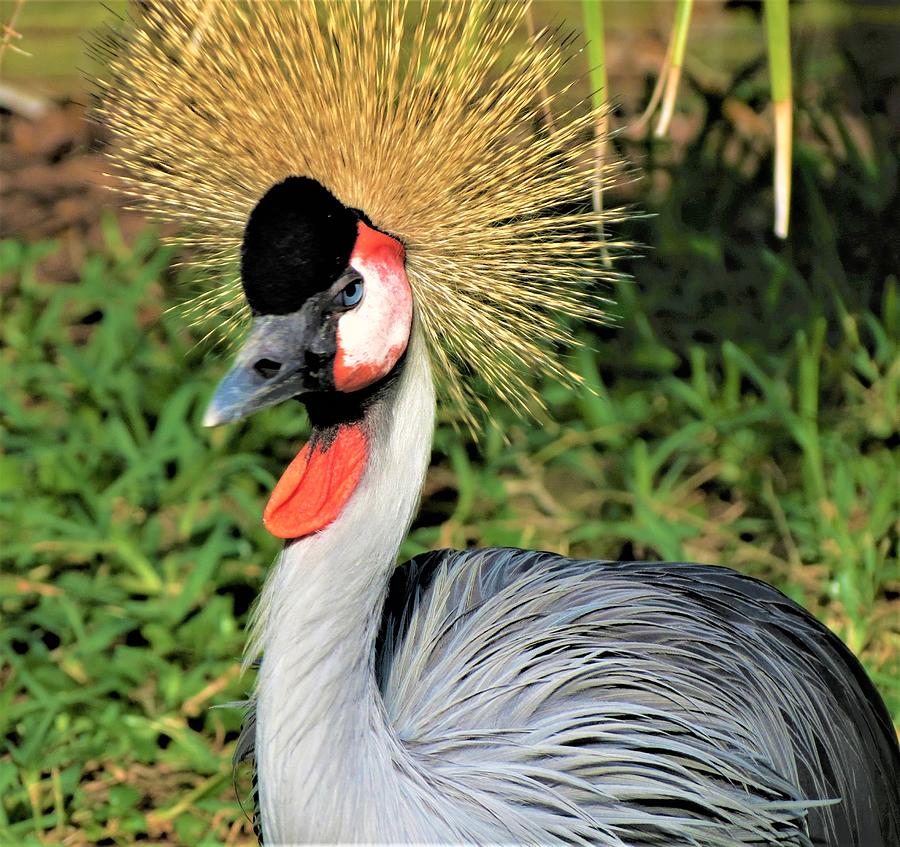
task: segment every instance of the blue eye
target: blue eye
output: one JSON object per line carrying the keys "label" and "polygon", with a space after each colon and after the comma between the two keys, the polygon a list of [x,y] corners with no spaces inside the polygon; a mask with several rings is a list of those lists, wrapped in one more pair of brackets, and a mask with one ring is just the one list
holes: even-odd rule
{"label": "blue eye", "polygon": [[357,305],[361,301],[363,294],[363,280],[360,278],[354,278],[335,296],[334,301],[336,305],[342,308],[351,308]]}

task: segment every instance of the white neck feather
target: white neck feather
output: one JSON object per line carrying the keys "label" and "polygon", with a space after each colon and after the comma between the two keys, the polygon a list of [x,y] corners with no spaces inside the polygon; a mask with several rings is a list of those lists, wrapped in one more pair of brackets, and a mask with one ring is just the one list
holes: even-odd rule
{"label": "white neck feather", "polygon": [[[374,405],[369,414],[369,457],[362,481],[337,520],[324,530],[287,546],[277,561],[263,592],[249,653],[264,653],[258,684],[256,752],[265,843],[299,842],[315,834],[315,840],[353,841],[374,830],[366,812],[376,795],[382,804],[393,794],[388,786],[397,777],[392,762],[397,744],[387,726],[373,670],[373,645],[378,630],[386,588],[402,542],[417,509],[431,450],[435,398],[427,351],[419,332],[414,330],[403,371],[388,400]],[[331,822],[336,829],[326,834],[322,830],[323,822]]]}

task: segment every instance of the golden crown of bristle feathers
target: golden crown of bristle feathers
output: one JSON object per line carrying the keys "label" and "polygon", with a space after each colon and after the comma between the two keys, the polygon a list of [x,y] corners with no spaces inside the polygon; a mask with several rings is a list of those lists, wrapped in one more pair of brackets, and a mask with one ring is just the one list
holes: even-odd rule
{"label": "golden crown of bristle feathers", "polygon": [[111,130],[124,186],[155,218],[182,225],[178,239],[217,282],[191,306],[225,325],[244,308],[238,273],[240,243],[250,211],[269,187],[292,174],[317,179],[347,206],[362,210],[375,226],[403,241],[418,319],[429,344],[439,388],[470,423],[472,406],[485,408],[477,387],[478,379],[518,410],[536,408],[535,376],[543,371],[567,382],[577,378],[559,361],[558,348],[571,342],[571,318],[595,323],[603,318],[598,284],[613,275],[601,261],[597,227],[611,216],[590,211],[559,213],[590,194],[596,178],[591,150],[597,116],[588,106],[564,109],[552,83],[571,51],[550,33],[525,34],[526,5],[518,3],[299,2],[237,4],[204,0],[150,6],[109,51],[110,78],[103,83],[102,118]]}

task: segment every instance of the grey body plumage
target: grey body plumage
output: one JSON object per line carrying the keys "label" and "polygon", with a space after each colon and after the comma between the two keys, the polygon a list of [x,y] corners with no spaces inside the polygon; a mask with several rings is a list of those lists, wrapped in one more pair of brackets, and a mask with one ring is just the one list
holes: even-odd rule
{"label": "grey body plumage", "polygon": [[[576,561],[548,553],[504,549],[427,553],[399,568],[391,581],[373,663],[389,725],[436,794],[451,791],[465,798],[472,830],[458,820],[456,837],[480,843],[491,818],[519,843],[575,843],[646,847],[650,845],[832,845],[836,847],[891,847],[900,843],[900,760],[887,710],[854,657],[837,638],[800,607],[768,585],[723,568],[685,564]],[[253,720],[238,749],[238,759],[251,755]]]}

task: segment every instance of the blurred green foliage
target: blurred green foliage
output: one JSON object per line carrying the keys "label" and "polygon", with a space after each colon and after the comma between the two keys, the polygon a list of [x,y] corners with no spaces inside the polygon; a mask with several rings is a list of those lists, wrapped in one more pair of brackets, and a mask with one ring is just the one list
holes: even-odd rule
{"label": "blurred green foliage", "polygon": [[[202,409],[226,356],[205,357],[178,313],[161,311],[171,297],[170,254],[148,233],[126,246],[109,217],[105,249],[89,258],[76,285],[41,282],[40,263],[56,246],[2,242],[0,273],[16,282],[4,331],[3,537],[0,726],[8,744],[0,760],[0,840],[128,844],[139,836],[193,843],[244,838],[227,760],[239,721],[238,710],[208,708],[241,697],[251,682],[236,673],[247,609],[279,544],[260,528],[260,505],[304,435],[303,411],[288,403],[243,424],[209,432],[201,428]],[[479,452],[452,428],[440,427],[426,502],[403,553],[443,544],[516,544],[600,557],[634,556],[721,561],[770,579],[820,613],[860,653],[895,713],[899,715],[896,528],[899,466],[893,440],[900,413],[897,288],[890,281],[875,312],[846,313],[835,328],[816,316],[779,350],[759,355],[731,341],[681,350],[660,338],[637,286],[620,291],[622,331],[586,341],[575,357],[588,388],[574,395],[550,384],[543,389],[555,420],[535,428],[501,409]]]}

